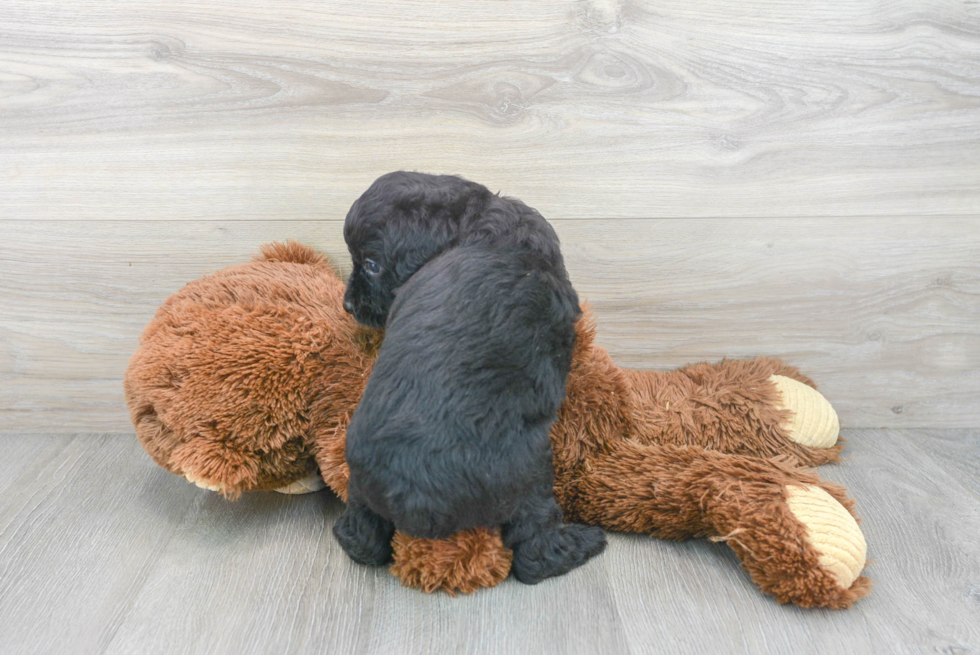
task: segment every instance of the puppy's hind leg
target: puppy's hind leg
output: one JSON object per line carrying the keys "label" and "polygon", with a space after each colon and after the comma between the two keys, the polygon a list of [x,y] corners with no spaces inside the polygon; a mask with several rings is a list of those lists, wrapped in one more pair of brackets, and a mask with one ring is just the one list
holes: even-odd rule
{"label": "puppy's hind leg", "polygon": [[389,563],[392,559],[392,540],[395,530],[393,524],[374,512],[365,505],[349,501],[346,508],[333,527],[333,533],[343,549],[352,560],[360,564],[379,566]]}
{"label": "puppy's hind leg", "polygon": [[563,574],[583,564],[592,557],[602,552],[606,545],[605,533],[598,527],[562,522],[561,510],[549,492],[530,498],[503,528],[502,533],[504,544],[513,551],[512,572],[519,581],[526,584],[535,584],[547,578]]}

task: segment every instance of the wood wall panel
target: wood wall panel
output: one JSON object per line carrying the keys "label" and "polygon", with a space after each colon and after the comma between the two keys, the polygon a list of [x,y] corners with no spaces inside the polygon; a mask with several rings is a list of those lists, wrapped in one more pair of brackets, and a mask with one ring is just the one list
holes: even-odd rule
{"label": "wood wall panel", "polygon": [[[961,218],[869,218],[857,219],[555,220],[571,275],[581,296],[592,303],[600,324],[599,340],[620,364],[643,368],[669,368],[700,360],[778,355],[814,376],[839,411],[844,424],[851,427],[980,426],[980,226],[980,221]],[[160,302],[186,282],[219,268],[245,261],[266,241],[294,238],[324,249],[343,269],[349,268],[339,221],[143,221],[49,222],[5,221],[0,230],[0,429],[41,432],[130,430],[122,398],[121,377],[141,331]]]}
{"label": "wood wall panel", "polygon": [[980,4],[958,0],[835,0],[813,4],[765,0],[735,2],[547,0],[531,3],[446,0],[378,0],[251,2],[8,0],[0,8],[0,218],[80,220],[205,219],[341,219],[350,203],[377,175],[398,168],[460,173],[529,202],[551,218],[601,218],[976,215],[980,210]]}

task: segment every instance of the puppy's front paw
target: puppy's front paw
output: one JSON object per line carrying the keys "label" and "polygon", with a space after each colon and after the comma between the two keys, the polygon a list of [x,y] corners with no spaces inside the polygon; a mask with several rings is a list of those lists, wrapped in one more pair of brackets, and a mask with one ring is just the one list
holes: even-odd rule
{"label": "puppy's front paw", "polygon": [[392,547],[391,542],[394,532],[393,525],[367,509],[353,510],[348,506],[333,526],[333,532],[338,542],[350,558],[357,563],[372,566],[382,566],[392,561]]}
{"label": "puppy's front paw", "polygon": [[602,552],[606,545],[605,534],[601,528],[577,524],[560,524],[554,528],[538,533],[514,546],[513,575],[524,584],[536,584],[545,579],[563,574],[583,564],[589,559]]}

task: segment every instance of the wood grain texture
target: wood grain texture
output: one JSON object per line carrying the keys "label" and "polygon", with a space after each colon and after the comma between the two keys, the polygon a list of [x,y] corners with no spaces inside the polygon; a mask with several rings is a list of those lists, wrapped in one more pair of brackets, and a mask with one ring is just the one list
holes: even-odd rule
{"label": "wood grain texture", "polygon": [[[820,219],[555,221],[572,278],[581,296],[592,303],[600,323],[599,340],[622,366],[668,369],[696,361],[778,355],[815,377],[847,426],[966,427],[980,425],[980,221],[969,219]],[[343,268],[349,267],[340,222],[295,221],[121,222],[7,222],[0,227],[0,429],[34,432],[131,429],[122,398],[121,377],[142,330],[159,304],[180,286],[210,271],[249,260],[263,242],[293,238],[321,247]]]}
{"label": "wood grain texture", "polygon": [[976,215],[980,210],[980,5],[965,0],[835,0],[814,4],[761,0],[726,2],[569,0],[511,3],[476,0],[369,0],[276,2],[135,0],[121,5],[111,0],[8,0],[0,8],[0,219],[337,219],[376,175],[401,168],[463,174],[528,201],[552,218],[741,216]]}
{"label": "wood grain texture", "polygon": [[610,535],[610,547],[601,557],[569,575],[531,587],[510,580],[469,597],[428,596],[402,587],[386,572],[350,564],[328,532],[342,505],[327,492],[297,498],[256,492],[232,504],[160,470],[142,452],[133,435],[43,437],[7,434],[0,439],[35,445],[39,457],[17,477],[19,492],[0,496],[0,653],[226,653],[257,652],[386,654],[421,653],[670,653],[882,653],[971,652],[980,649],[980,500],[934,456],[936,444],[976,443],[978,431],[901,430],[847,430],[850,460],[821,470],[825,477],[847,485],[858,504],[868,542],[874,591],[850,610],[834,612],[777,605],[754,588],[727,547],[701,540],[673,544],[637,535]]}
{"label": "wood grain texture", "polygon": [[[872,563],[866,572],[876,585],[870,596],[845,612],[815,612],[755,601],[758,593],[737,567],[737,561],[728,548],[699,541],[670,544],[630,535],[628,548],[614,564],[606,558],[607,570],[628,569],[631,575],[611,576],[632,652],[709,652],[721,650],[754,652],[871,653],[970,652],[980,649],[980,584],[980,551],[975,536],[980,528],[980,500],[931,458],[934,439],[955,442],[976,439],[977,432],[845,430],[849,460],[838,466],[820,468],[821,476],[845,485],[857,501]],[[665,551],[656,559],[647,554],[651,544]],[[668,608],[659,621],[649,621],[655,609]]]}
{"label": "wood grain texture", "polygon": [[914,442],[923,441],[924,448],[932,459],[947,473],[980,499],[980,431],[976,430],[959,431],[929,430],[923,431],[919,430],[908,434],[909,439]]}
{"label": "wood grain texture", "polygon": [[0,452],[4,453],[0,459],[0,495],[13,491],[13,487],[25,468],[48,448],[51,442],[65,441],[69,438],[64,436],[38,435],[30,439],[26,439],[7,433],[0,433]]}
{"label": "wood grain texture", "polygon": [[[158,484],[166,472],[154,469],[131,435],[100,436],[31,437],[28,441],[37,448],[37,456],[2,494],[0,513],[0,653],[101,652],[113,637],[116,628],[158,558],[190,504],[204,499],[178,494],[174,488]],[[23,436],[6,434],[0,437],[4,442],[23,440]]]}

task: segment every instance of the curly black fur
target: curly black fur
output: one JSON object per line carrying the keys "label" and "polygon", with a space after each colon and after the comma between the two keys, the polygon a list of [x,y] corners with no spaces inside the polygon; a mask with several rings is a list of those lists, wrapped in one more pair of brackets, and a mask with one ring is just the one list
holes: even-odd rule
{"label": "curly black fur", "polygon": [[553,473],[549,431],[563,400],[574,340],[574,325],[580,314],[577,296],[567,277],[555,232],[542,216],[519,201],[497,196],[482,186],[457,177],[398,172],[380,177],[351,208],[343,230],[354,264],[344,303],[361,323],[386,327],[386,335],[367,387],[348,430],[346,456],[351,472],[348,506],[333,530],[348,554],[358,562],[380,564],[391,558],[390,538],[393,527],[421,538],[443,538],[459,530],[480,526],[503,526],[504,543],[514,551],[513,573],[523,582],[534,583],[576,567],[604,549],[605,537],[599,528],[564,523],[553,495]]}

